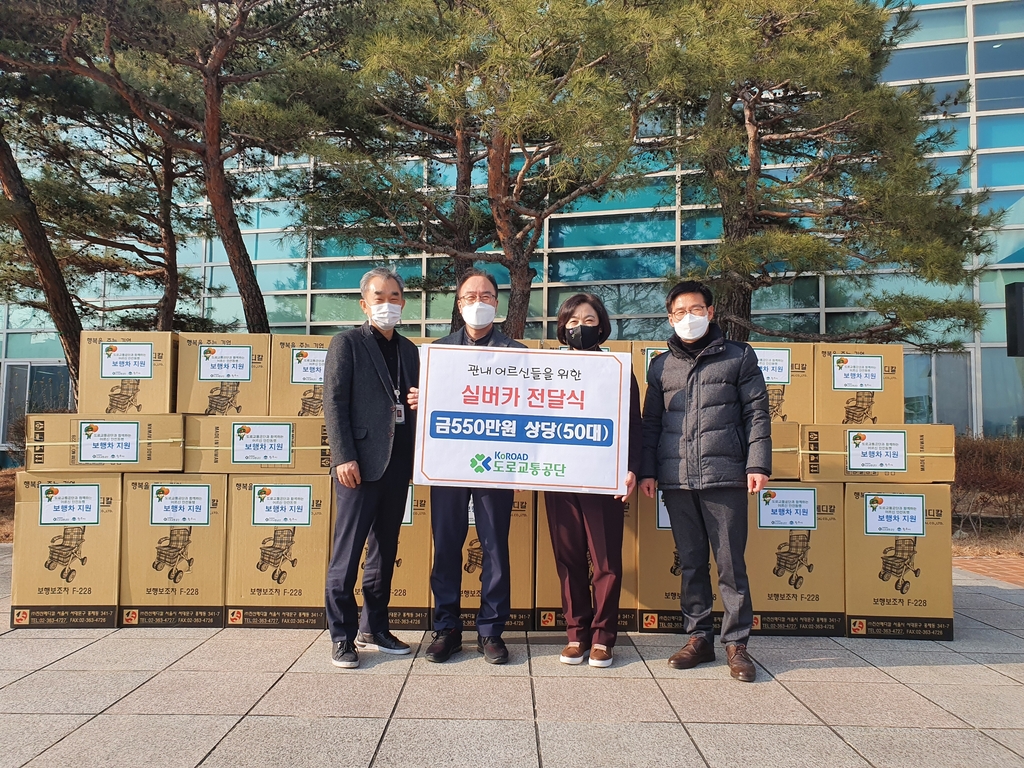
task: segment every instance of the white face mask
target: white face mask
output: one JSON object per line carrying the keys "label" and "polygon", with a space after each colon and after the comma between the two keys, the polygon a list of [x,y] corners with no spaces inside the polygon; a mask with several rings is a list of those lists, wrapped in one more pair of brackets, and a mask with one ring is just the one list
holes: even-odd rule
{"label": "white face mask", "polygon": [[690,314],[686,314],[677,322],[673,326],[674,330],[678,337],[685,341],[694,341],[703,337],[706,333],[709,327],[710,319],[706,316],[701,317]]}
{"label": "white face mask", "polygon": [[397,325],[401,318],[402,309],[401,305],[388,303],[378,304],[370,305],[372,324],[382,330],[391,330]]}
{"label": "white face mask", "polygon": [[496,306],[482,302],[478,302],[463,307],[461,314],[467,325],[475,330],[479,330],[487,327],[493,322],[496,312]]}

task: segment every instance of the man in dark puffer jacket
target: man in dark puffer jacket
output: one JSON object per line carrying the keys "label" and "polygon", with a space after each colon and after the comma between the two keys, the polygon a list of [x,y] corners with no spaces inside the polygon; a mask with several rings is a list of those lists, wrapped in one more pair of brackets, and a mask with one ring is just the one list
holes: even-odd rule
{"label": "man in dark puffer jacket", "polygon": [[671,667],[684,670],[714,659],[709,545],[717,561],[724,612],[721,634],[732,676],[747,683],[755,679],[756,671],[746,649],[753,617],[744,557],[747,534],[747,493],[761,492],[771,472],[771,432],[765,383],[754,352],[748,344],[726,340],[715,322],[711,290],[699,282],[685,281],[674,286],[665,301],[675,333],[669,340],[669,350],[651,362],[643,414],[644,444],[640,487],[648,497],[654,497],[656,485],[662,492],[679,555],[682,572],[681,608],[690,638],[686,646],[668,660]]}

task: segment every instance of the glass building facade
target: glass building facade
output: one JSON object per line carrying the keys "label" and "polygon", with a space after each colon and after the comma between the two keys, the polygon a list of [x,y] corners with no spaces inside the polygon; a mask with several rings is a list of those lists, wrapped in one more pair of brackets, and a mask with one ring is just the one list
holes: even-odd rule
{"label": "glass building facade", "polygon": [[[1024,362],[1006,356],[1004,284],[1024,280],[1024,0],[941,2],[919,0],[915,5],[916,32],[894,53],[884,76],[892,85],[932,82],[939,98],[970,85],[971,101],[952,104],[941,118],[955,129],[956,144],[933,161],[953,171],[971,149],[976,155],[962,186],[991,189],[990,206],[1007,210],[1003,229],[995,235],[994,262],[972,289],[990,318],[982,332],[964,340],[964,352],[925,354],[907,350],[906,400],[908,421],[954,423],[959,430],[1024,437]],[[556,310],[564,298],[583,289],[600,294],[613,318],[613,336],[622,339],[661,338],[670,331],[664,319],[664,276],[696,260],[721,234],[721,218],[685,197],[679,168],[668,168],[651,174],[648,185],[631,193],[583,203],[549,220],[536,260],[527,336],[553,338]],[[312,240],[294,233],[290,203],[272,199],[269,192],[255,196],[245,235],[274,332],[332,334],[362,323],[357,284],[365,270],[385,260],[368,249]],[[1,309],[3,440],[16,417],[66,393],[60,344],[43,313],[12,306]],[[813,332],[841,331],[859,318],[841,278],[799,278],[792,285],[756,291],[753,306],[758,322],[774,328]],[[196,310],[215,320],[244,324],[241,305],[223,247],[215,239],[184,242],[179,261],[209,288],[224,286],[223,295],[206,295]],[[446,334],[454,297],[449,292],[408,291],[402,329],[407,335],[438,336]],[[444,261],[426,255],[388,259],[406,279],[435,275]],[[257,173],[262,190],[272,189],[272,175],[310,164],[307,158],[275,158],[255,169],[239,168],[238,173]],[[112,306],[147,298],[97,285],[90,299]],[[498,265],[479,264],[493,271],[507,296],[507,272]],[[445,175],[424,167],[424,183],[443,184]],[[879,278],[897,284],[907,279],[894,274]]]}

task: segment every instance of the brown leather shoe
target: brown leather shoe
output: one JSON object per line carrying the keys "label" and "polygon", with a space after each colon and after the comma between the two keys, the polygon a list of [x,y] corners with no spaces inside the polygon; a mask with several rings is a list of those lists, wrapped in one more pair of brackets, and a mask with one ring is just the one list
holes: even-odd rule
{"label": "brown leather shoe", "polygon": [[714,646],[701,636],[693,636],[683,648],[669,658],[668,663],[670,667],[677,669],[690,669],[702,663],[710,662],[715,660]]}
{"label": "brown leather shoe", "polygon": [[745,644],[731,644],[726,646],[727,656],[727,661],[732,677],[744,682],[753,682],[756,677],[756,668],[753,661],[749,655]]}

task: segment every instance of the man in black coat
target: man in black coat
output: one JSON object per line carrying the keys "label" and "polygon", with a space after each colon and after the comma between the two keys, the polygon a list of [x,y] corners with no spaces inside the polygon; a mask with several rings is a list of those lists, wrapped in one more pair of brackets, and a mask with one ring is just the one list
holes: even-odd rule
{"label": "man in black coat", "polygon": [[[326,578],[326,614],[332,641],[332,664],[344,668],[358,668],[358,649],[408,655],[410,648],[389,631],[388,609],[393,571],[412,473],[415,415],[408,405],[408,390],[418,382],[419,358],[417,347],[394,330],[404,306],[404,283],[398,274],[382,267],[368,272],[362,277],[360,306],[370,319],[360,327],[332,338],[327,357],[324,380],[324,411],[337,498],[337,513],[332,554]],[[354,595],[361,554],[369,542],[363,577],[363,610],[360,618]]]}

